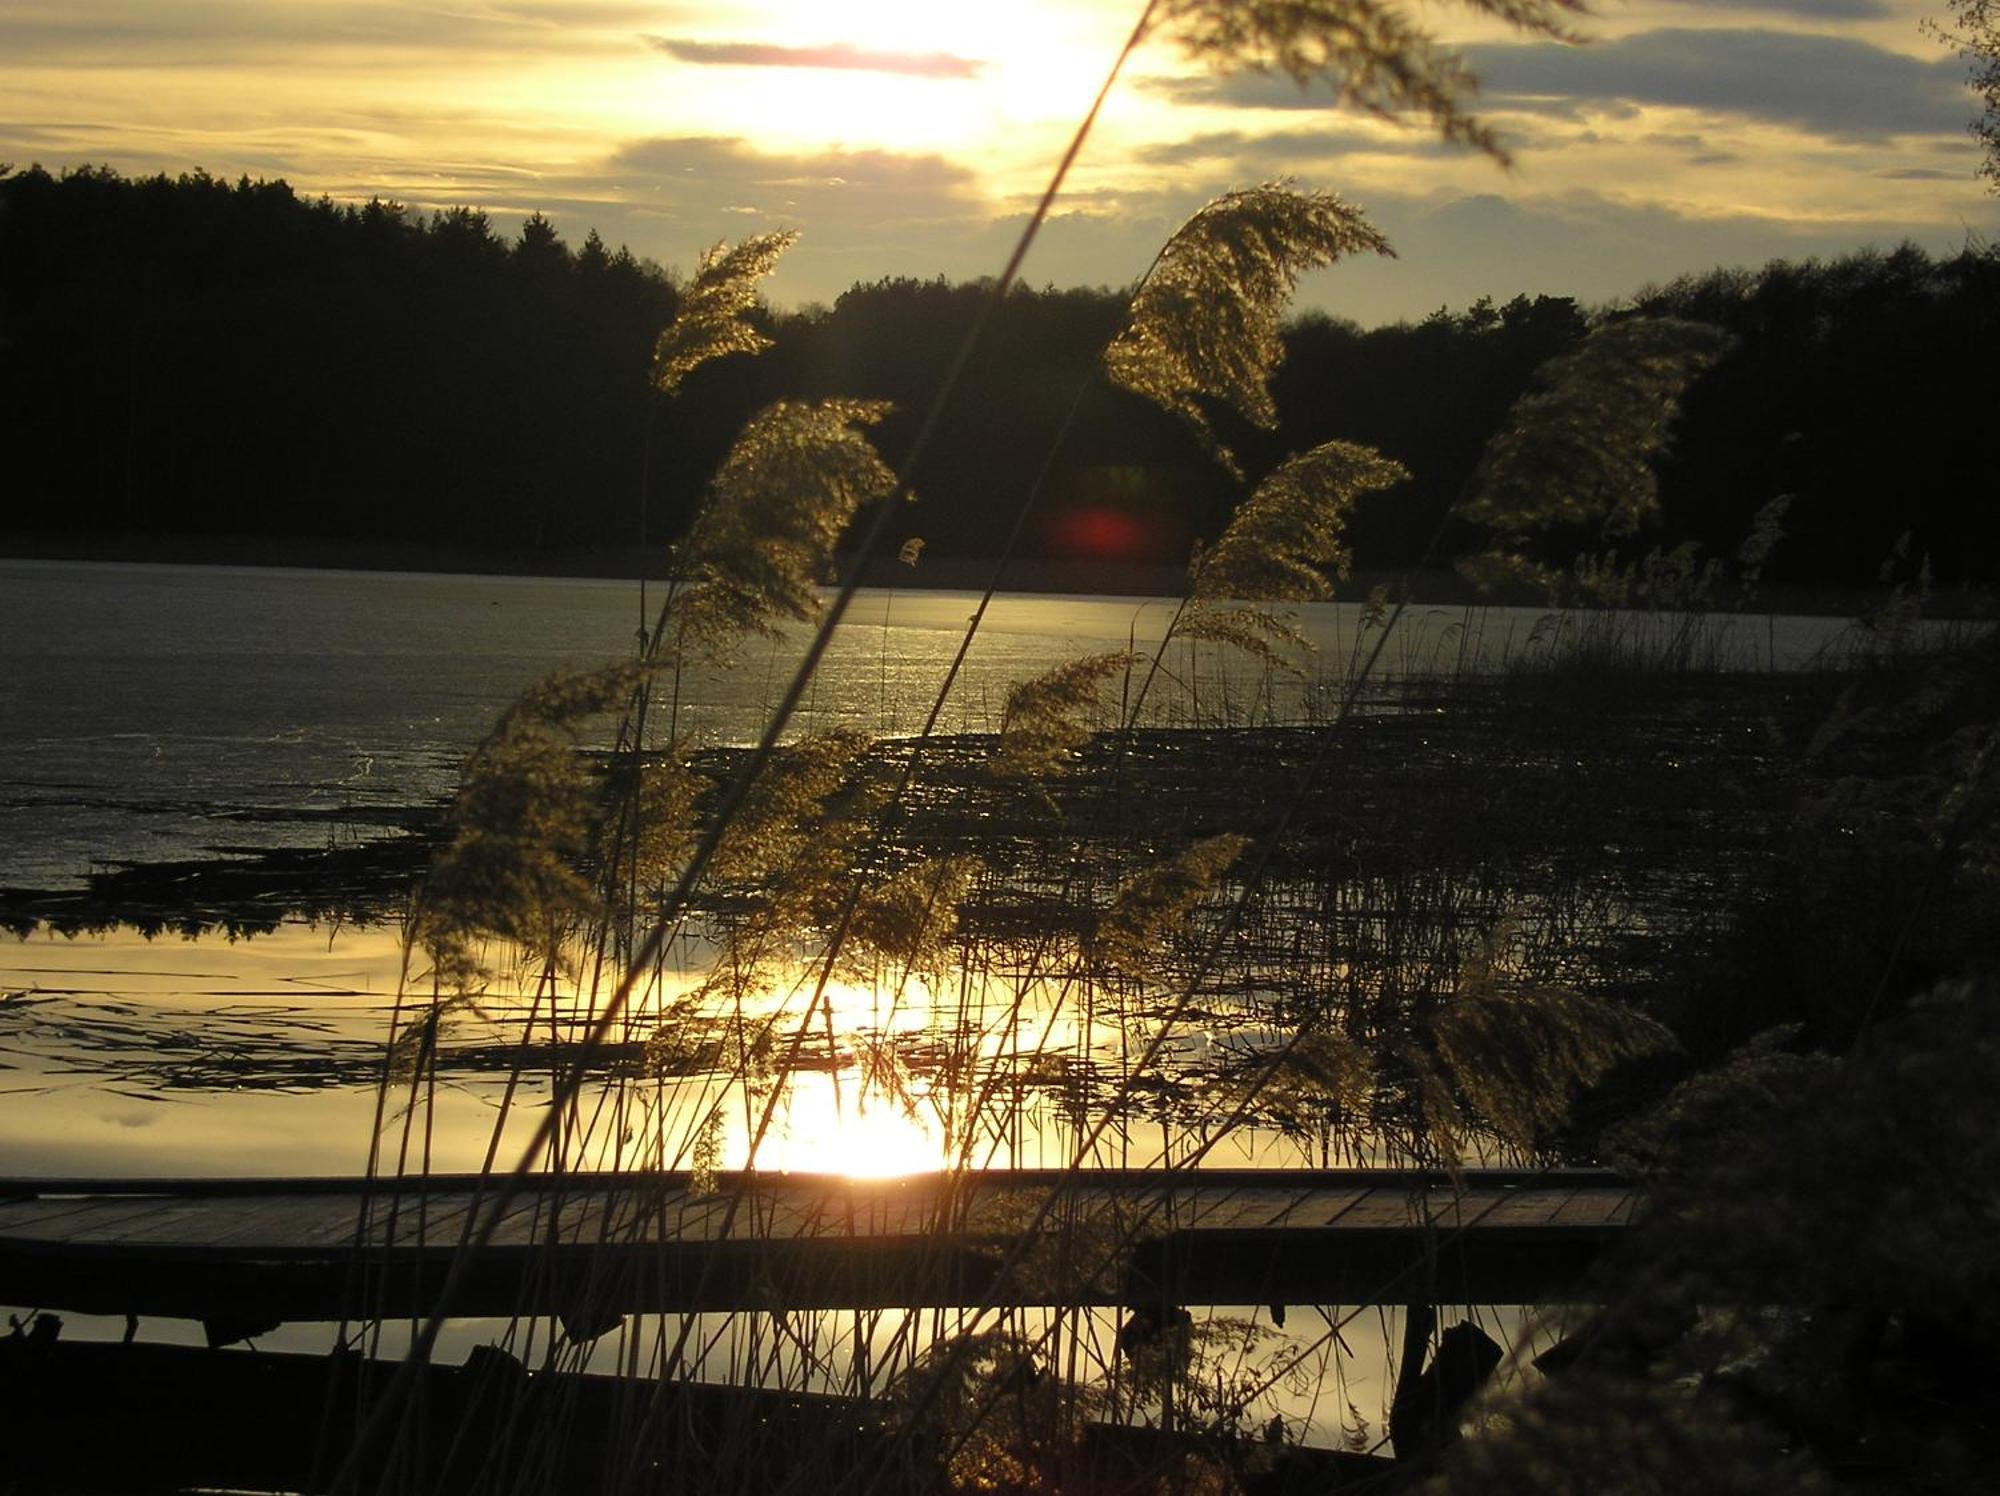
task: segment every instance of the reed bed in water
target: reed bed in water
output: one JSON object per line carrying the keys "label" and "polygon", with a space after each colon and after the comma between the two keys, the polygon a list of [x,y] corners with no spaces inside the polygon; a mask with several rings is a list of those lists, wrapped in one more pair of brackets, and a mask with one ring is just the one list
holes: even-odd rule
{"label": "reed bed in water", "polygon": [[[859,1114],[929,1117],[938,1160],[959,1168],[1012,1158],[1068,1164],[1087,1129],[1105,1126],[1089,1164],[1212,1161],[1241,1143],[1265,1163],[1565,1157],[1571,1133],[1534,1115],[1485,1117],[1459,1084],[1437,1094],[1452,1009],[1550,984],[1660,1007],[1786,861],[1800,803],[1855,793],[1850,776],[1884,753],[1875,737],[1842,754],[1819,743],[1832,697],[1856,721],[1897,688],[1889,677],[1757,679],[1699,674],[1579,688],[1559,675],[1442,683],[1342,725],[1263,869],[1256,898],[1228,919],[1240,872],[1227,871],[1150,943],[1158,963],[1136,971],[1107,960],[1095,931],[1133,878],[1253,815],[1326,745],[1311,729],[1096,735],[1033,793],[991,777],[991,737],[933,740],[908,788],[842,869],[883,881],[942,857],[978,856],[918,1022],[901,1029],[852,1006],[803,1024],[810,987],[762,1007],[682,1002],[736,925],[755,925],[758,898],[726,885],[694,902],[684,938],[630,1024],[588,1051],[573,1042],[594,1001],[587,939],[555,962],[495,957],[496,983],[470,1003],[444,992],[435,1029],[420,1002],[392,1078],[388,1172],[420,1170],[430,1090],[478,1078],[492,1100],[515,1078],[531,1115],[561,1072],[591,1073],[545,1161],[570,1170],[676,1161],[699,1170],[703,1147],[743,1147],[761,1097],[841,1094],[845,1110],[813,1113],[814,1127]],[[1265,1308],[1193,1306],[1190,1321],[1119,1337],[1132,1315],[1079,1303],[1063,1310],[839,1311],[781,1307],[697,1318],[616,1316],[616,1324],[523,1322],[480,1329],[534,1369],[593,1369],[611,1383],[570,1392],[506,1378],[501,1396],[537,1454],[481,1465],[476,1489],[564,1489],[598,1462],[569,1457],[616,1410],[619,1449],[644,1467],[611,1480],[675,1489],[804,1487],[835,1466],[878,1488],[935,1488],[954,1450],[960,1476],[1033,1468],[1036,1481],[1079,1483],[1115,1449],[1121,1478],[1156,1486],[1190,1467],[1236,1482],[1272,1473],[1297,1439],[1372,1447],[1387,1425],[1400,1313],[1294,1306],[1282,1330]],[[221,1038],[192,1014],[162,1050],[152,1029],[122,1019],[100,1037],[145,1062],[130,1078],[180,1087],[350,1083],[381,1062],[307,1031],[266,1045],[240,1023]],[[1057,1196],[1022,1268],[1085,1287],[1129,1252],[1150,1223],[1093,1221]],[[755,1391],[836,1398],[817,1434]],[[1089,1038],[1038,1023],[1054,1002],[1102,1021]],[[856,986],[918,1005],[893,961]],[[893,779],[914,750],[891,742],[861,755]],[[1504,1345],[1520,1339],[1522,1321],[1484,1309],[1473,1317]],[[719,1101],[731,1126],[704,1141],[704,1108]],[[1900,713],[1883,721],[1919,743],[1934,732]],[[383,1346],[409,1329],[382,1304]],[[383,1482],[423,1484],[415,1457]],[[447,1425],[419,1409],[410,1415],[440,1438]],[[702,755],[720,775],[740,750]],[[744,1388],[739,1400],[707,1395],[711,1383]],[[1275,1416],[1288,1443],[1263,1443]]]}
{"label": "reed bed in water", "polygon": [[[435,1093],[474,1078],[533,1118],[565,1076],[585,1076],[537,1163],[556,1170],[713,1168],[719,1209],[768,1106],[767,1167],[787,1165],[788,1119],[831,1136],[860,1120],[845,1156],[873,1164],[892,1146],[954,1171],[1007,1162],[1184,1168],[1219,1160],[1297,1164],[1562,1159],[1576,1143],[1558,1116],[1504,1103],[1579,1078],[1558,1041],[1578,1016],[1555,1004],[1544,1053],[1506,1045],[1556,992],[1657,1010],[1783,861],[1798,803],[1831,791],[1854,763],[1811,751],[1828,707],[1863,677],[1747,677],[1694,671],[1613,681],[1551,673],[1435,681],[1326,729],[1112,730],[1081,736],[1053,771],[1025,784],[994,776],[994,735],[859,745],[836,785],[908,781],[841,835],[829,880],[907,887],[913,872],[967,858],[931,939],[841,967],[837,1007],[815,999],[815,959],[841,906],[815,901],[814,838],[790,838],[754,878],[719,878],[699,894],[624,1022],[587,1048],[577,1041],[620,972],[620,925],[565,917],[561,948],[491,954],[494,982],[478,992],[412,985],[388,1082],[383,1171],[421,1172]],[[1294,1305],[1282,1329],[1266,1307],[1173,1305],[1145,1314],[1088,1303],[1156,1222],[1096,1219],[1053,1190],[1016,1268],[1074,1285],[1068,1308],[854,1312],[786,1306],[706,1316],[577,1315],[482,1330],[533,1370],[597,1372],[612,1384],[567,1393],[508,1375],[499,1393],[537,1453],[480,1465],[475,1489],[575,1489],[572,1450],[615,1409],[621,1487],[803,1489],[836,1465],[866,1489],[1076,1485],[1110,1458],[1137,1489],[1181,1479],[1249,1480],[1282,1468],[1295,1441],[1373,1448],[1389,1423],[1400,1311]],[[168,1086],[341,1084],[381,1068],[357,1046],[228,1036],[227,1051],[204,1054],[195,1023],[133,1078]],[[1151,922],[1137,962],[1104,936],[1147,875],[1230,832],[1268,833],[1278,785],[1286,815],[1246,900],[1244,867],[1223,867]],[[840,1400],[821,1427],[774,1403],[709,1396],[709,1384]],[[388,1303],[351,1344],[393,1346],[412,1326]],[[1500,1343],[1534,1348],[1517,1316],[1460,1306]],[[688,756],[710,780],[726,778],[745,751],[711,748]],[[791,941],[762,948],[777,888]],[[1509,1086],[1482,1095],[1475,1071],[1498,1063]],[[1509,1003],[1506,1035],[1481,1029],[1496,997]],[[416,1456],[382,1481],[423,1485]],[[104,1038],[131,1051],[145,1036],[128,1023]],[[800,826],[822,826],[825,797],[799,807]],[[408,1428],[449,1436],[417,1403]]]}
{"label": "reed bed in water", "polygon": [[[993,735],[872,744],[855,752],[840,783],[899,783],[841,834],[831,881],[915,889],[919,938],[839,966],[840,1003],[820,983],[818,944],[845,911],[789,884],[785,858],[703,890],[615,1030],[586,1051],[570,1047],[629,956],[631,934],[617,924],[577,929],[520,969],[530,1004],[512,1048],[454,1037],[452,993],[405,1015],[386,1155],[420,1167],[427,1087],[473,1066],[546,1092],[543,1074],[590,1072],[544,1144],[543,1169],[715,1169],[787,1157],[782,1119],[811,1094],[829,1131],[885,1112],[948,1170],[1009,1163],[1183,1168],[1250,1149],[1258,1162],[1446,1164],[1562,1158],[1561,1097],[1651,1040],[1642,1027],[1601,1018],[1678,970],[1755,883],[1805,778],[1794,750],[1826,687],[1697,673],[1561,702],[1523,680],[1438,682],[1336,729],[1117,730],[1080,737],[1057,771],[1020,784],[995,775]],[[1085,1219],[1054,1192],[1030,1220],[1035,1251],[1018,1266],[1075,1284],[1071,1309],[838,1313],[783,1308],[731,1316],[607,1316],[603,1336],[524,1322],[504,1342],[547,1370],[616,1367],[650,1475],[663,1489],[694,1488],[700,1471],[770,1471],[754,1415],[696,1455],[672,1444],[676,1385],[714,1380],[853,1397],[897,1453],[869,1477],[927,1489],[967,1447],[988,1467],[1048,1479],[1105,1421],[1173,1431],[1172,1456],[1256,1469],[1262,1431],[1373,1445],[1387,1422],[1395,1316],[1373,1317],[1360,1355],[1352,1310],[1331,1309],[1304,1337],[1227,1306],[1170,1326],[1163,1350],[1088,1299],[1154,1223]],[[1510,1084],[1549,1087],[1550,1106],[1513,1112],[1480,1095],[1473,1071],[1495,1059],[1470,1020],[1494,1001],[1551,1009],[1545,1046],[1508,1054]],[[1268,832],[1274,784],[1297,787],[1255,881],[1227,867],[1155,895],[1152,921],[1130,906],[1150,875],[1227,834]],[[742,749],[694,754],[708,778],[725,778]],[[1146,927],[1137,960],[1113,939],[1122,921]],[[776,903],[790,938],[766,944]],[[1333,1395],[1351,1377],[1367,1408]],[[963,863],[950,881],[911,881]]]}
{"label": "reed bed in water", "polygon": [[[888,779],[916,767],[851,875],[888,879],[946,858],[976,859],[980,875],[958,892],[949,962],[960,973],[1036,969],[1038,946],[1088,937],[1121,881],[1226,830],[1257,832],[1271,819],[1270,786],[1297,782],[1318,753],[1324,759],[1201,987],[1206,1032],[1278,1034],[1312,1019],[1366,1032],[1379,1025],[1381,1005],[1440,1002],[1467,961],[1499,941],[1522,974],[1636,1001],[1710,943],[1781,852],[1777,831],[1821,772],[1802,755],[1809,727],[1840,689],[1834,677],[1779,679],[1698,673],[1650,679],[1644,689],[1556,696],[1560,683],[1521,675],[1408,685],[1395,707],[1356,714],[1327,746],[1313,727],[1109,731],[1088,738],[1067,770],[1028,789],[993,777],[991,734],[871,742],[860,772]],[[322,887],[312,858],[213,871],[210,896],[171,879],[183,915],[234,923],[299,906],[365,922],[401,907],[413,872],[439,839],[435,826],[344,887]],[[106,1063],[140,1063],[165,1085],[327,1083],[367,1074],[371,1062],[277,1026],[268,1036],[237,1032],[208,1055],[192,1040],[132,1046],[128,1023],[108,1022],[90,1049]],[[454,1076],[505,1074],[519,1046],[532,1068],[545,1069],[558,1042],[543,1019],[540,1032],[508,1034],[468,1021],[447,1034],[438,1060]],[[1164,934],[1156,955],[1168,989],[1187,976],[1213,936],[1218,907],[1209,902]],[[757,912],[757,888],[717,884],[691,901],[700,921],[722,929]],[[595,1071],[629,1070],[642,1062],[650,1035],[633,1032],[579,1058]],[[944,1063],[945,1045],[921,1032],[895,1037],[919,1071]],[[839,1047],[820,1031],[799,1038],[796,1064],[827,1067]],[[725,780],[745,750],[712,748],[693,757],[710,780]],[[1147,988],[1132,1013],[1145,1020],[1170,1000]],[[252,878],[257,896],[237,904],[227,885]],[[129,920],[134,907],[109,889],[105,895]],[[573,997],[563,1033],[588,1005]],[[721,1042],[713,1031],[688,1054]]]}

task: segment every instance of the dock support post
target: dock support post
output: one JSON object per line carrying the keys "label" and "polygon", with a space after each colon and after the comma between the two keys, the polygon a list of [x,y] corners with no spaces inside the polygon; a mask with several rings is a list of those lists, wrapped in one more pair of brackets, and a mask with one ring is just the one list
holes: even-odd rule
{"label": "dock support post", "polygon": [[[1397,1375],[1391,1399],[1390,1419],[1393,1439],[1397,1426],[1409,1427],[1408,1414],[1414,1410],[1437,1319],[1435,1304],[1425,1302],[1406,1304]],[[1396,1441],[1395,1457],[1401,1462],[1415,1457],[1424,1451],[1402,1448],[1402,1441]]]}

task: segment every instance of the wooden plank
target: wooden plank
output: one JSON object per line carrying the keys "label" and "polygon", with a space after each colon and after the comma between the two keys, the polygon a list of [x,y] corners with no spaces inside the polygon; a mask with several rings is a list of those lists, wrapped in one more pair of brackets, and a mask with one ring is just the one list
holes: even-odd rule
{"label": "wooden plank", "polygon": [[61,1221],[94,1210],[101,1210],[105,1202],[101,1199],[74,1196],[41,1198],[31,1196],[0,1201],[0,1209],[11,1229],[26,1230],[32,1228],[52,1229]]}
{"label": "wooden plank", "polygon": [[1399,1230],[1422,1224],[1425,1219],[1422,1206],[1401,1190],[1372,1190],[1349,1202],[1320,1229],[1345,1232],[1388,1229]]}
{"label": "wooden plank", "polygon": [[131,1244],[185,1243],[196,1236],[203,1245],[215,1245],[218,1230],[227,1227],[233,1218],[244,1214],[241,1207],[219,1211],[215,1207],[219,1202],[165,1198],[151,1203],[151,1208],[116,1221],[101,1219],[71,1238],[81,1244],[109,1247]]}
{"label": "wooden plank", "polygon": [[[1444,1178],[1218,1171],[1209,1174],[1072,1176],[1029,1170],[970,1179],[927,1176],[886,1182],[757,1175],[710,1195],[693,1195],[683,1176],[538,1179],[512,1193],[457,1312],[551,1312],[585,1295],[611,1295],[626,1308],[753,1308],[779,1290],[788,1307],[941,1306],[1009,1295],[1008,1302],[1039,1302],[1052,1286],[992,1283],[993,1264],[1061,1189],[1042,1226],[1053,1232],[1069,1219],[1134,1239],[1132,1277],[1093,1294],[1231,1294],[1187,1302],[1330,1302],[1386,1284],[1415,1293],[1415,1274],[1479,1298],[1483,1285],[1513,1293],[1559,1289],[1629,1220],[1634,1194],[1602,1176],[1484,1180],[1456,1193]],[[299,1181],[289,1194],[268,1181],[240,1195],[204,1188],[187,1193],[0,1199],[0,1300],[81,1308],[119,1303],[150,1314],[260,1302],[270,1314],[333,1318],[352,1310],[360,1182]],[[421,1307],[434,1297],[463,1233],[476,1182],[453,1177],[372,1200],[364,1276],[378,1302]],[[494,1210],[505,1186],[488,1180],[478,1210]]]}
{"label": "wooden plank", "polygon": [[[107,1199],[64,1201],[64,1207],[41,1217],[42,1240],[87,1242],[124,1222],[143,1218],[173,1203],[166,1197],[115,1197]],[[34,1214],[34,1205],[44,1202],[9,1203],[0,1207],[0,1215],[10,1222],[17,1212],[27,1215]]]}
{"label": "wooden plank", "polygon": [[[1085,1218],[1146,1217],[1152,1231],[1397,1229],[1430,1223],[1440,1229],[1530,1225],[1560,1228],[1623,1222],[1632,1199],[1626,1190],[1570,1188],[1413,1197],[1402,1191],[1208,1189],[1200,1185],[1166,1191],[1087,1185],[1078,1190],[1073,1212]],[[572,1187],[559,1196],[518,1193],[493,1239],[497,1245],[533,1245],[550,1237],[572,1245],[634,1239],[692,1241],[731,1239],[864,1239],[924,1233],[932,1228],[939,1196],[905,1192],[893,1214],[879,1198],[864,1217],[853,1199],[775,1182],[738,1197],[671,1194],[636,1199],[631,1193]],[[309,1247],[350,1239],[360,1208],[359,1192],[348,1197],[320,1194],[232,1199],[114,1198],[90,1201],[0,1203],[0,1238],[61,1242],[173,1241],[192,1246],[261,1244],[272,1248]],[[371,1206],[370,1235],[380,1241],[394,1217],[398,1242],[408,1240],[421,1219],[432,1241],[443,1243],[462,1225],[471,1195],[453,1192],[418,1200],[377,1199]],[[987,1189],[975,1197],[965,1219],[974,1234],[1017,1229],[1040,1208],[1040,1192]]]}
{"label": "wooden plank", "polygon": [[1442,1230],[1469,1228],[1494,1229],[1515,1226],[1547,1227],[1553,1223],[1562,1206],[1569,1201],[1574,1192],[1565,1190],[1504,1193],[1481,1192],[1454,1199],[1427,1202],[1427,1221]]}

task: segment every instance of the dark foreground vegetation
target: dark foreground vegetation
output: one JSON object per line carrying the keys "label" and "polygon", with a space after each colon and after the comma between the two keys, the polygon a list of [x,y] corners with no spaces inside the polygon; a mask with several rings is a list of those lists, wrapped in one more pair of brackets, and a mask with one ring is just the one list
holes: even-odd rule
{"label": "dark foreground vegetation", "polygon": [[[484,1351],[462,1367],[427,1367],[420,1394],[439,1437],[359,1472],[370,1483],[452,1493],[491,1490],[500,1471],[533,1469],[546,1489],[609,1490],[633,1479],[635,1462],[657,1480],[710,1490],[725,1478],[737,1490],[811,1489],[832,1471],[865,1468],[895,1444],[895,1408],[859,1408],[852,1398],[719,1386],[682,1386],[666,1404],[636,1404],[629,1382],[615,1376],[528,1372],[509,1356]],[[334,1473],[334,1451],[314,1438],[321,1412],[333,1426],[353,1426],[393,1367],[355,1357],[324,1358],[252,1351],[227,1355],[175,1347],[60,1344],[36,1346],[0,1341],[0,1386],[19,1415],[42,1434],[13,1460],[16,1489],[120,1492],[206,1488],[324,1492]],[[1096,1423],[1047,1470],[1053,1489],[1144,1496],[1161,1468],[1202,1460],[1202,1440],[1155,1430]],[[1392,1472],[1385,1458],[1252,1440],[1239,1446],[1239,1462],[1269,1495],[1355,1488]],[[109,1399],[128,1409],[120,1441],[96,1439],[97,1418],[78,1411]],[[935,1488],[906,1469],[884,1487],[915,1493]],[[546,1422],[558,1408],[563,1435],[551,1438]]]}
{"label": "dark foreground vegetation", "polygon": [[[570,247],[539,217],[509,240],[471,208],[426,217],[401,206],[302,200],[283,182],[122,178],[106,169],[53,176],[33,168],[0,179],[0,396],[10,413],[8,523],[31,530],[485,547],[516,556],[663,541],[684,531],[709,475],[748,416],[778,397],[865,396],[895,401],[878,443],[895,462],[987,291],[981,285],[891,280],[854,287],[831,307],[752,315],[777,343],[763,358],[708,363],[669,405],[647,390],[654,336],[676,309],[678,276],[597,240]],[[1937,260],[1910,246],[1836,260],[1712,272],[1634,294],[1630,311],[1713,323],[1737,342],[1687,401],[1678,447],[1662,466],[1662,540],[1728,554],[1767,500],[1794,495],[1773,579],[1794,583],[1866,583],[1904,531],[1944,582],[1992,581],[2000,534],[1990,493],[1990,351],[2000,339],[2000,257],[1988,248]],[[1587,310],[1564,297],[1492,301],[1370,331],[1311,313],[1289,327],[1270,434],[1221,418],[1254,477],[1288,454],[1336,437],[1376,447],[1415,476],[1355,512],[1349,538],[1364,568],[1414,563],[1534,369],[1582,338]],[[989,555],[1125,306],[1124,291],[1019,288],[1008,297],[912,486],[924,501],[897,525],[942,556]],[[1098,386],[1086,397],[1022,554],[1182,564],[1193,536],[1216,534],[1235,493],[1180,425],[1137,395]]]}

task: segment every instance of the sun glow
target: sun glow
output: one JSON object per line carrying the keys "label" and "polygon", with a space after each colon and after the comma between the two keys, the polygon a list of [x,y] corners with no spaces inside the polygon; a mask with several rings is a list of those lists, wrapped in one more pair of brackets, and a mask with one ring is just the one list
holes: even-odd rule
{"label": "sun glow", "polygon": [[940,1169],[946,1165],[943,1137],[934,1125],[884,1094],[859,1092],[851,1075],[837,1086],[834,1077],[822,1072],[805,1072],[790,1077],[772,1129],[757,1152],[756,1167],[766,1170],[836,1173],[859,1178],[885,1178]]}
{"label": "sun glow", "polygon": [[[655,41],[661,64],[672,69],[672,95],[655,102],[690,127],[725,132],[765,149],[833,148],[978,155],[981,166],[1023,145],[1043,154],[1035,126],[1071,124],[1088,103],[1116,46],[1094,17],[1030,2],[1006,8],[942,6],[910,0],[878,0],[836,8],[781,4],[729,17],[726,30]],[[1013,138],[1025,130],[1033,142]]]}

